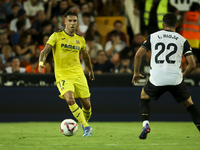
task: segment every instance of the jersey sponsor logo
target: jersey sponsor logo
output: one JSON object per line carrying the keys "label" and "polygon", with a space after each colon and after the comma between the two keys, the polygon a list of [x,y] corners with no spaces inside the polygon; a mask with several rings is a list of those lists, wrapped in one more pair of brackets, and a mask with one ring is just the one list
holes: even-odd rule
{"label": "jersey sponsor logo", "polygon": [[78,40],[75,41],[77,42],[75,43],[80,44],[80,41]]}
{"label": "jersey sponsor logo", "polygon": [[[72,49],[76,50],[80,50],[80,47],[78,46],[73,45],[61,44],[61,48],[69,48],[68,49],[68,50]],[[67,49],[63,49],[65,50]]]}
{"label": "jersey sponsor logo", "polygon": [[61,40],[64,40],[66,38],[61,38]]}

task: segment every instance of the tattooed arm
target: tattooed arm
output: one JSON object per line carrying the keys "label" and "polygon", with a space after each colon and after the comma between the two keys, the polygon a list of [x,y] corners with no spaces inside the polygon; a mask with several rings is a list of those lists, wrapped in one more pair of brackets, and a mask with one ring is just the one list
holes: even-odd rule
{"label": "tattooed arm", "polygon": [[89,79],[94,80],[95,78],[94,77],[94,73],[92,67],[91,60],[89,55],[86,49],[82,51],[81,50],[82,57],[85,63],[89,70]]}
{"label": "tattooed arm", "polygon": [[44,62],[45,62],[48,55],[52,48],[52,46],[48,44],[46,44],[44,48],[40,53],[39,60],[39,69],[38,67],[39,72],[42,72],[43,70],[44,67],[45,69]]}

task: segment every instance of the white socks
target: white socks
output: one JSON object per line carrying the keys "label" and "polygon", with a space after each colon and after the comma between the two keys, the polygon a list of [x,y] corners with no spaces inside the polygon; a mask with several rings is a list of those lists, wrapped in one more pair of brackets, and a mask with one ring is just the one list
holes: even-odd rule
{"label": "white socks", "polygon": [[146,121],[143,121],[143,127],[145,127],[148,122],[149,125],[149,121],[148,120],[144,120]]}

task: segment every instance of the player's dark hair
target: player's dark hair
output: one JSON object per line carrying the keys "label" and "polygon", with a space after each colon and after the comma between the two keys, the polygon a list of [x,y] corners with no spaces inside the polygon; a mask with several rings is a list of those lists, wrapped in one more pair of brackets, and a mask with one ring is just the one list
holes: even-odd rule
{"label": "player's dark hair", "polygon": [[68,11],[64,14],[65,19],[67,16],[77,16],[78,17],[77,13],[71,10],[70,10]]}
{"label": "player's dark hair", "polygon": [[163,23],[164,23],[166,27],[176,27],[177,22],[177,18],[175,14],[170,12],[168,13],[163,16]]}
{"label": "player's dark hair", "polygon": [[114,26],[118,23],[122,24],[122,21],[118,20],[116,20],[113,24]]}

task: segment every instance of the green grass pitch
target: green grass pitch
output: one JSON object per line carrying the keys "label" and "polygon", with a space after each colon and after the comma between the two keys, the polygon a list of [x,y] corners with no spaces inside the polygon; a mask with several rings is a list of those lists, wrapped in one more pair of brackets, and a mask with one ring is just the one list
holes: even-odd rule
{"label": "green grass pitch", "polygon": [[90,122],[90,124],[94,130],[93,136],[89,137],[81,137],[83,132],[80,125],[77,134],[71,137],[67,137],[62,134],[60,130],[60,122],[21,122],[19,123],[0,123],[0,150],[116,150],[181,150],[200,150],[200,134],[199,132],[192,122],[150,122],[151,132],[146,140],[139,140],[138,137],[141,131],[142,127],[142,122]]}

